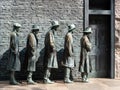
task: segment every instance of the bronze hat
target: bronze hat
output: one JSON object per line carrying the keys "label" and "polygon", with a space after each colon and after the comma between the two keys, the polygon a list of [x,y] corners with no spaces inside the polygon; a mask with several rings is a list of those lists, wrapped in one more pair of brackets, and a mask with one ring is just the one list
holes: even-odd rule
{"label": "bronze hat", "polygon": [[33,25],[32,28],[32,30],[37,31],[35,30],[39,31],[39,27],[37,25]]}
{"label": "bronze hat", "polygon": [[92,28],[91,27],[87,27],[83,32],[84,33],[92,33]]}
{"label": "bronze hat", "polygon": [[22,25],[18,23],[14,23],[13,26],[16,27],[20,28],[21,26]]}
{"label": "bronze hat", "polygon": [[77,27],[73,24],[69,25],[68,26],[68,30],[70,31],[75,29]]}

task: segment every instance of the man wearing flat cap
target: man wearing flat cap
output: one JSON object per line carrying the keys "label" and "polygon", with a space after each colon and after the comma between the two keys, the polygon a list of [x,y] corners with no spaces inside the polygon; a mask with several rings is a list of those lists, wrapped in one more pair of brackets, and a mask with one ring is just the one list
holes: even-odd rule
{"label": "man wearing flat cap", "polygon": [[52,21],[51,24],[52,24],[51,28],[47,33],[45,37],[45,42],[44,40],[45,47],[44,62],[43,61],[44,65],[45,72],[44,75],[44,83],[50,84],[55,83],[49,79],[49,78],[51,74],[51,68],[58,68],[57,56],[56,53],[57,55],[56,51],[57,53],[56,49],[54,37],[55,33],[56,30],[57,32],[57,30],[59,26],[59,25],[58,21]]}
{"label": "man wearing flat cap", "polygon": [[25,62],[26,62],[25,66],[28,66],[26,68],[28,72],[28,75],[27,80],[28,84],[35,84],[35,83],[32,78],[33,72],[37,71],[36,70],[36,63],[38,60],[38,54],[37,50],[38,46],[38,40],[37,35],[39,31],[39,27],[35,25],[33,25],[32,28],[31,32],[28,34],[27,41],[26,49],[25,58]]}
{"label": "man wearing flat cap", "polygon": [[13,28],[13,30],[10,35],[10,47],[9,60],[7,66],[7,70],[11,71],[10,72],[10,84],[15,85],[21,84],[20,83],[16,81],[15,76],[15,71],[20,71],[21,65],[19,57],[19,34],[18,36],[19,28],[22,26],[18,23],[14,23]]}
{"label": "man wearing flat cap", "polygon": [[66,83],[70,83],[74,82],[70,80],[70,76],[72,75],[70,75],[72,71],[72,67],[73,69],[75,65],[75,62],[73,56],[73,38],[72,34],[74,29],[75,29],[75,25],[73,24],[72,24],[68,26],[68,31],[66,35],[65,36],[64,49],[64,57],[63,64],[65,68],[65,72],[64,81]]}
{"label": "man wearing flat cap", "polygon": [[87,27],[83,32],[83,35],[81,39],[81,50],[80,57],[79,70],[81,72],[82,82],[88,82],[88,75],[91,71],[92,70],[90,58],[89,60],[89,53],[91,50],[92,44],[91,46],[90,38],[91,37],[89,37],[92,32],[91,27]]}

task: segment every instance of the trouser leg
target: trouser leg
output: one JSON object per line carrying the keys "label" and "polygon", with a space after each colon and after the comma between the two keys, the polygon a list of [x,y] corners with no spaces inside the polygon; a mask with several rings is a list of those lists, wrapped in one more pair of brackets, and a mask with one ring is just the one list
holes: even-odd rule
{"label": "trouser leg", "polygon": [[49,78],[51,74],[51,69],[48,68],[45,70],[44,79],[49,79]]}
{"label": "trouser leg", "polygon": [[33,72],[31,71],[28,72],[27,82],[30,84],[35,84],[35,83],[32,78]]}
{"label": "trouser leg", "polygon": [[70,79],[70,75],[71,69],[66,67],[65,69],[65,73],[64,82],[67,83],[71,83],[72,81]]}
{"label": "trouser leg", "polygon": [[15,71],[11,71],[10,74],[10,84],[15,85],[21,84],[17,82],[15,78]]}
{"label": "trouser leg", "polygon": [[44,83],[46,83],[50,84],[55,83],[49,79],[51,74],[51,68],[47,68],[45,71],[44,78]]}
{"label": "trouser leg", "polygon": [[83,83],[84,82],[85,82],[86,75],[85,72],[82,72],[81,75]]}
{"label": "trouser leg", "polygon": [[86,82],[88,82],[88,73],[86,73]]}
{"label": "trouser leg", "polygon": [[88,73],[84,72],[82,74],[81,72],[82,81],[84,82],[88,82]]}

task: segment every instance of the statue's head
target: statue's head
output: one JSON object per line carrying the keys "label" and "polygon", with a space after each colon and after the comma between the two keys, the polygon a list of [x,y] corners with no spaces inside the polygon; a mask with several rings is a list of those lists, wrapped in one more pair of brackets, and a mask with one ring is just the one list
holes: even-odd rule
{"label": "statue's head", "polygon": [[75,31],[76,26],[73,24],[69,25],[68,26],[68,32],[73,32],[74,29]]}
{"label": "statue's head", "polygon": [[83,32],[85,34],[91,34],[92,32],[92,28],[91,27],[87,27]]}
{"label": "statue's head", "polygon": [[52,21],[51,24],[52,25],[51,28],[52,29],[56,31],[57,31],[57,30],[59,26],[59,22],[57,21]]}
{"label": "statue's head", "polygon": [[37,25],[33,25],[32,28],[32,32],[35,32],[33,33],[38,34],[39,30],[39,27]]}
{"label": "statue's head", "polygon": [[13,25],[13,29],[15,32],[15,29],[18,33],[20,27],[22,26],[18,23],[14,23]]}

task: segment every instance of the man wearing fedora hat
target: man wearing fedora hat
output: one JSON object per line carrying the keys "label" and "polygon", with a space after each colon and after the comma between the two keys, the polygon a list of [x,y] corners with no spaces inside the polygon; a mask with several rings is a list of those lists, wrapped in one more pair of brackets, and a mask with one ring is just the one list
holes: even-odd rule
{"label": "man wearing fedora hat", "polygon": [[59,25],[58,21],[52,21],[51,24],[52,24],[51,28],[47,33],[45,37],[45,42],[44,40],[45,47],[44,60],[43,65],[44,63],[44,71],[45,69],[44,78],[44,83],[50,84],[55,83],[49,79],[49,78],[51,74],[51,68],[58,68],[57,56],[56,53],[57,55],[56,51],[57,53],[56,49],[54,37],[55,33],[56,30],[57,32],[57,30],[59,26]]}
{"label": "man wearing fedora hat", "polygon": [[28,36],[27,39],[26,51],[25,56],[25,66],[28,66],[26,68],[28,72],[28,75],[27,80],[28,84],[35,84],[35,83],[32,78],[32,75],[35,70],[36,72],[36,63],[38,60],[38,54],[37,50],[38,46],[38,40],[37,35],[39,31],[39,27],[35,25],[33,25],[32,28],[32,30]]}
{"label": "man wearing fedora hat", "polygon": [[20,71],[21,65],[19,57],[19,34],[18,36],[19,28],[22,26],[18,23],[14,23],[13,28],[13,30],[10,35],[10,47],[9,60],[7,66],[7,70],[11,71],[10,72],[10,84],[15,85],[21,84],[20,83],[16,81],[15,76],[15,71]]}
{"label": "man wearing fedora hat", "polygon": [[90,60],[89,59],[89,53],[91,50],[92,45],[91,44],[89,36],[92,32],[91,27],[87,27],[83,32],[83,35],[81,39],[81,50],[80,57],[79,70],[81,73],[82,81],[84,82],[88,82],[88,77],[89,71],[90,73],[92,69]]}
{"label": "man wearing fedora hat", "polygon": [[76,25],[72,24],[68,26],[68,31],[66,35],[65,36],[64,49],[64,56],[63,65],[65,68],[65,73],[64,82],[66,83],[70,83],[74,82],[70,80],[70,78],[71,74],[70,76],[73,66],[74,68],[75,64],[74,61],[75,63],[73,56],[73,39],[72,35],[74,28],[75,30],[75,26]]}

